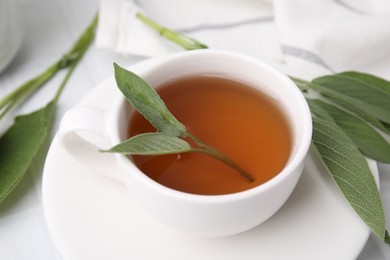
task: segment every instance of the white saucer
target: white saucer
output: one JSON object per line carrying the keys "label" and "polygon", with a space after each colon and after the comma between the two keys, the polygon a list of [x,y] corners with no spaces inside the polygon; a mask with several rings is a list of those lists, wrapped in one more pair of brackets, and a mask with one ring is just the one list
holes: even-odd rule
{"label": "white saucer", "polygon": [[[312,151],[309,154],[304,172],[294,192],[281,210],[263,224],[245,233],[225,238],[199,238],[186,235],[161,225],[149,216],[133,199],[123,184],[108,179],[80,164],[66,154],[55,136],[46,160],[43,178],[43,201],[46,220],[53,239],[65,259],[80,260],[132,259],[209,260],[222,259],[226,260],[246,259],[327,259],[355,259],[363,248],[368,238],[370,231],[345,200]],[[80,105],[98,107],[108,109],[114,96],[118,94],[112,79],[103,83],[84,98]],[[132,69],[142,75],[142,71],[145,66],[153,66],[153,60],[133,67]],[[375,163],[370,160],[370,167],[377,177],[377,168]]]}

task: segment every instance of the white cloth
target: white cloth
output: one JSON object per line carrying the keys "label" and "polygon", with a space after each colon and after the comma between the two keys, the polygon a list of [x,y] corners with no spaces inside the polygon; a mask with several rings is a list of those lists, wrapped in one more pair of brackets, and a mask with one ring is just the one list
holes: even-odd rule
{"label": "white cloth", "polygon": [[390,78],[390,1],[384,0],[372,0],[368,1],[358,0],[323,0],[319,1],[301,0],[288,1],[275,0],[275,20],[286,61],[295,65],[299,62],[296,58],[326,67],[333,71],[354,70],[363,71]]}
{"label": "white cloth", "polygon": [[[126,55],[151,56],[172,52],[182,51],[182,48],[165,39],[156,32],[135,17],[136,12],[142,12],[155,21],[171,29],[188,34],[212,48],[224,49],[248,54],[260,58],[280,60],[282,57],[274,28],[272,7],[270,3],[256,0],[211,0],[165,0],[163,4],[157,0],[130,1],[126,0],[101,0],[100,19],[96,43],[97,47],[121,53]],[[241,48],[244,40],[246,48]],[[252,34],[257,31],[262,33]]]}
{"label": "white cloth", "polygon": [[390,12],[390,2],[386,0],[322,0],[318,1],[302,0],[287,1],[281,0],[270,1],[248,0],[237,1],[231,0],[165,0],[163,5],[157,0],[132,1],[128,0],[102,0],[100,11],[101,18],[98,31],[97,46],[102,48],[129,55],[153,56],[170,52],[181,51],[180,47],[164,39],[157,33],[136,18],[135,13],[139,11],[168,28],[187,33],[212,48],[231,50],[268,60],[283,61],[293,70],[303,70],[311,76],[342,70],[356,70],[369,72],[390,79]]}

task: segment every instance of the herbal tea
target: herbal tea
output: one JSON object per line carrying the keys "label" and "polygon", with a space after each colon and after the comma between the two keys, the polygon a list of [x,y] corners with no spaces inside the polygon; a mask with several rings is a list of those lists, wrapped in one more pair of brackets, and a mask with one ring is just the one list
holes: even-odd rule
{"label": "herbal tea", "polygon": [[[211,157],[200,153],[185,153],[173,155],[145,156],[133,155],[132,159],[139,169],[155,181],[169,188],[189,193],[207,195],[218,195],[239,192],[255,187],[271,179],[283,169],[289,157],[292,147],[292,139],[288,122],[283,113],[274,100],[262,93],[239,82],[224,78],[213,76],[195,76],[171,81],[159,87],[157,92],[175,117],[186,126],[188,132],[193,134],[212,147],[216,148],[237,163],[255,178],[255,182],[248,182],[234,170]],[[156,131],[150,123],[138,112],[134,112],[129,120],[128,137],[143,133]]]}

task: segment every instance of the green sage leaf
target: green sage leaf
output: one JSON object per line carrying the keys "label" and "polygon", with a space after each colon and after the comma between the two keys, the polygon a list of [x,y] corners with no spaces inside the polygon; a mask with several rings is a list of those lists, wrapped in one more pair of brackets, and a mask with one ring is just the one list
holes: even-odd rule
{"label": "green sage leaf", "polygon": [[334,119],[336,123],[351,139],[357,146],[363,154],[377,161],[384,163],[390,163],[390,144],[375,130],[363,120],[332,105],[323,101],[319,100],[312,100],[311,103],[315,103],[322,108]]}
{"label": "green sage leaf", "polygon": [[361,218],[368,226],[376,236],[385,241],[387,232],[386,229],[386,222],[382,203],[379,191],[374,178],[369,168],[366,158],[362,155],[349,137],[344,132],[341,128],[331,121],[313,117],[313,142],[328,171],[343,194],[350,204]]}
{"label": "green sage leaf", "polygon": [[352,104],[347,102],[342,98],[338,98],[338,97],[334,95],[332,96],[327,96],[326,99],[327,99],[333,103],[334,103],[343,108],[349,112],[354,114],[364,120],[368,123],[385,133],[390,135],[390,124],[385,124],[387,123],[382,122],[362,109]]}
{"label": "green sage leaf", "polygon": [[148,133],[137,135],[119,144],[108,150],[102,152],[119,153],[124,154],[149,155],[153,155],[174,154],[178,153],[187,152],[191,150],[190,144],[184,140],[174,136],[164,133],[161,132],[157,133]]}
{"label": "green sage leaf", "polygon": [[390,95],[390,81],[388,81],[382,78],[377,77],[373,75],[366,73],[359,72],[353,71],[346,71],[348,72],[344,72],[337,74],[339,75],[348,77],[352,78],[356,80],[359,80],[365,83],[365,84],[369,84],[372,88],[375,88],[384,92],[385,94]]}
{"label": "green sage leaf", "polygon": [[317,78],[312,81],[312,87],[323,95],[333,97],[344,100],[344,101],[362,109],[372,116],[386,123],[390,124],[390,93],[383,90],[383,86],[379,87],[375,86],[369,82],[343,74],[337,74],[333,75],[330,75]]}
{"label": "green sage leaf", "polygon": [[118,87],[122,93],[134,108],[139,112],[158,130],[174,136],[180,136],[186,134],[186,127],[178,121],[170,112],[155,90],[139,76],[127,70],[122,68],[118,65],[114,63],[115,72],[115,76]]}
{"label": "green sage leaf", "polygon": [[291,76],[289,76],[289,77],[298,87],[302,92],[307,92],[310,88],[310,82],[307,81],[302,79]]}
{"label": "green sage leaf", "polygon": [[0,203],[4,200],[7,195],[15,188],[25,174],[39,150],[49,136],[55,110],[55,102],[53,101],[42,108],[32,113],[14,118],[15,122],[4,134],[0,139]]}
{"label": "green sage leaf", "polygon": [[312,99],[306,98],[306,100],[309,106],[311,113],[316,115],[318,117],[324,119],[329,120],[335,123],[335,122],[331,115],[322,107],[320,105],[316,99]]}
{"label": "green sage leaf", "polygon": [[[47,70],[33,79],[24,84],[11,94],[8,101],[4,99],[4,102],[10,102],[11,106],[22,97],[19,96],[27,95],[34,91],[47,81],[60,69],[70,66],[56,93],[54,98],[44,107],[36,111],[26,115],[16,117],[13,125],[0,138],[0,203],[4,200],[9,193],[16,187],[29,168],[32,162],[48,139],[55,111],[55,107],[58,99],[74,70],[91,44],[94,37],[94,31],[97,25],[98,18],[97,14],[92,22],[76,43],[72,49],[72,56],[77,54],[77,57],[67,57],[58,62]],[[10,108],[6,106],[6,111]]]}

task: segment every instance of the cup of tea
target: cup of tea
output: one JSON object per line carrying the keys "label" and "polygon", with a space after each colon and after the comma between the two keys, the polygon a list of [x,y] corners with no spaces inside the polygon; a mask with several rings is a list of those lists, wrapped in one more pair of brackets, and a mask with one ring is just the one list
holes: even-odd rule
{"label": "cup of tea", "polygon": [[[238,54],[213,50],[198,50],[171,55],[158,59],[153,66],[144,69],[139,76],[155,88],[173,115],[186,127],[187,131],[201,139],[204,143],[217,149],[237,163],[255,178],[251,183],[220,161],[201,153],[189,153],[149,156],[100,153],[100,149],[107,149],[137,134],[157,131],[140,114],[133,109],[123,96],[118,95],[109,111],[91,107],[74,107],[63,116],[58,133],[61,145],[74,159],[94,169],[101,174],[124,183],[129,191],[150,215],[163,224],[189,234],[207,237],[222,237],[246,231],[264,222],[280,209],[294,189],[302,173],[305,158],[311,142],[312,126],[310,110],[302,93],[288,77],[261,61]],[[90,136],[99,136],[101,143],[97,139]],[[112,89],[118,89],[113,82]]]}

